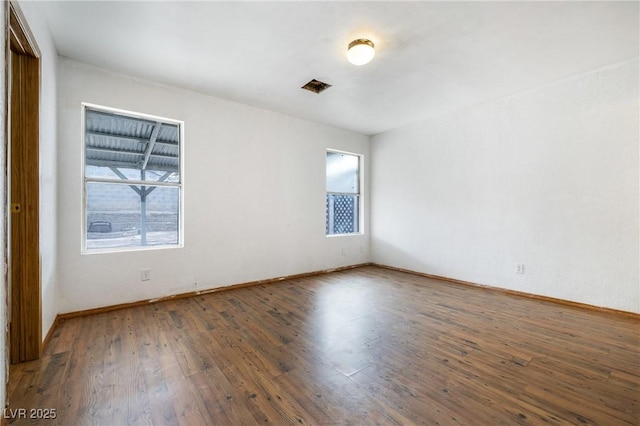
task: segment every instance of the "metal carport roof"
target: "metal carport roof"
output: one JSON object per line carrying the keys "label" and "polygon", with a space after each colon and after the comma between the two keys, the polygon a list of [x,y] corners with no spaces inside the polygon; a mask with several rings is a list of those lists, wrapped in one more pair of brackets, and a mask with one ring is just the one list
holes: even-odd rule
{"label": "metal carport roof", "polygon": [[85,149],[86,165],[114,168],[120,168],[169,172],[175,172],[179,171],[180,134],[178,125],[117,114],[87,108],[85,112]]}

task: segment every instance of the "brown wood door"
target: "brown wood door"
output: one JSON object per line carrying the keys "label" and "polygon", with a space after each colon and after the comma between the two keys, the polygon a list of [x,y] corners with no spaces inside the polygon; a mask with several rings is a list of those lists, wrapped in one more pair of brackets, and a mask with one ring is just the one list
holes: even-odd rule
{"label": "brown wood door", "polygon": [[41,315],[41,275],[39,245],[39,108],[40,66],[36,47],[33,43],[25,23],[14,4],[10,3],[9,9],[10,25],[9,31],[10,46],[8,54],[9,66],[8,110],[9,148],[8,152],[9,166],[10,233],[8,242],[10,295],[10,311],[9,344],[10,362],[15,363],[38,359],[41,353],[42,336]]}

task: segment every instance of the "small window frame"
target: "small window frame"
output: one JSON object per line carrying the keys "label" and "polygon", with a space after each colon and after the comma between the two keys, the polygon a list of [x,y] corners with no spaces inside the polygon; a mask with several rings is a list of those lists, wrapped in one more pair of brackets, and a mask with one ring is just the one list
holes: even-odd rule
{"label": "small window frame", "polygon": [[[364,209],[364,198],[365,194],[364,177],[364,154],[337,149],[327,148],[325,152],[325,236],[329,238],[340,237],[345,237],[364,234],[364,224],[365,220]],[[327,176],[327,153],[343,154],[358,157],[358,193],[339,193],[328,191],[326,180]],[[336,195],[356,195],[358,202],[358,211],[357,215],[358,223],[358,231],[342,233],[327,233],[328,227],[328,211],[326,207],[327,197],[329,194]]]}

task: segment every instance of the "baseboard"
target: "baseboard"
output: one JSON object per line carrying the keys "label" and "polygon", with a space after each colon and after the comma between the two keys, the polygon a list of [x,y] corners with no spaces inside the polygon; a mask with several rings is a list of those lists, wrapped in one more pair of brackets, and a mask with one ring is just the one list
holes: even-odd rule
{"label": "baseboard", "polygon": [[43,354],[45,349],[46,348],[54,333],[60,320],[60,319],[59,315],[57,315],[54,320],[47,333],[43,341],[42,341],[40,353]]}
{"label": "baseboard", "polygon": [[242,283],[221,287],[172,295],[162,297],[131,302],[72,312],[58,314],[51,329],[48,334],[43,345],[47,342],[51,335],[55,325],[60,321],[73,318],[93,315],[142,306],[166,301],[177,300],[202,295],[219,292],[278,282],[315,276],[335,272],[343,271],[371,265],[371,262],[353,265],[286,276]]}
{"label": "baseboard", "polygon": [[58,314],[42,344],[42,348],[46,347],[52,336],[59,322],[67,319],[104,313],[173,300],[177,300],[202,295],[283,281],[316,276],[329,273],[343,271],[368,266],[374,266],[389,270],[406,273],[427,278],[459,285],[463,285],[541,301],[588,310],[608,313],[640,320],[640,314],[631,312],[602,307],[519,291],[506,289],[442,276],[419,272],[407,269],[376,263],[362,263],[353,265],[280,277],[242,283],[221,287],[166,296],[158,298],[137,301],[72,312]]}
{"label": "baseboard", "polygon": [[468,286],[498,292],[505,294],[537,300],[593,311],[603,312],[620,316],[630,317],[640,321],[640,314],[632,312],[603,307],[546,296],[530,293],[496,287],[447,277],[419,272],[377,263],[371,263],[372,266],[376,266],[385,269],[401,272],[455,284]]}

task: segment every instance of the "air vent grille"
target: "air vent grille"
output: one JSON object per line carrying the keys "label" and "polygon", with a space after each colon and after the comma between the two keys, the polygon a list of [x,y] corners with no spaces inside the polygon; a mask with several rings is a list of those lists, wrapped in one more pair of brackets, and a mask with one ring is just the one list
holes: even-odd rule
{"label": "air vent grille", "polygon": [[330,87],[331,87],[331,85],[320,81],[315,79],[313,79],[307,83],[303,86],[301,88],[315,93],[318,94]]}

